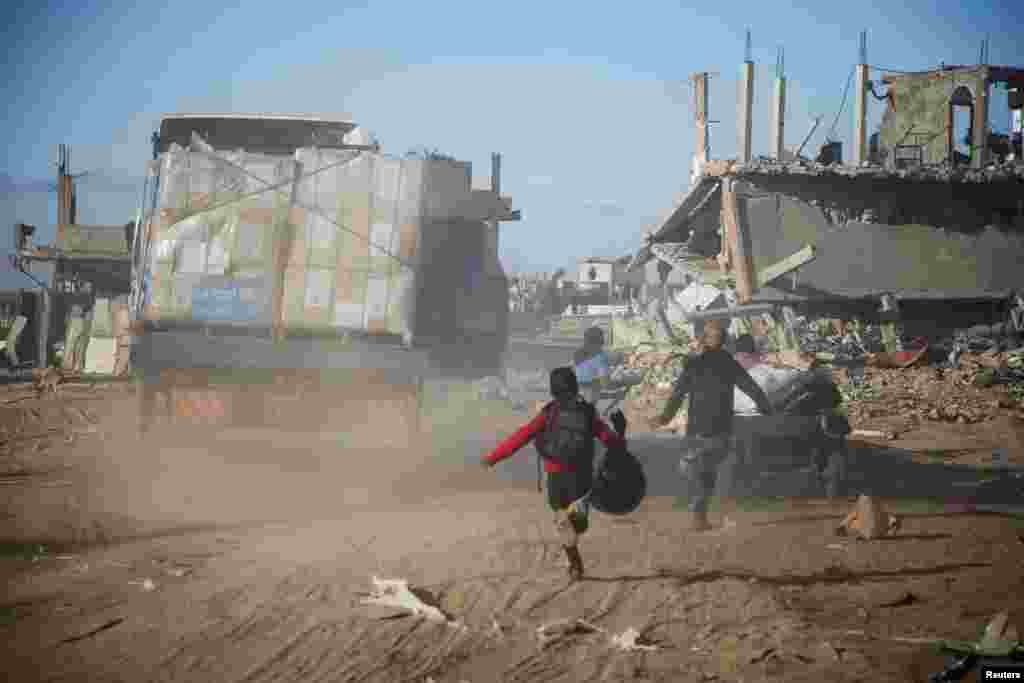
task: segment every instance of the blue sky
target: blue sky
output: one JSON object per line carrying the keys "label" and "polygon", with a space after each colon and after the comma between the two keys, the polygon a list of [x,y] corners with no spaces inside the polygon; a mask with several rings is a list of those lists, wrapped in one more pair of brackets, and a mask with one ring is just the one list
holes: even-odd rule
{"label": "blue sky", "polygon": [[[116,1],[83,9],[72,3],[41,3],[25,8],[8,2],[0,12],[5,34],[0,42],[7,120],[0,132],[0,172],[21,179],[52,179],[59,143],[71,144],[73,171],[94,171],[80,186],[79,222],[122,223],[132,218],[139,200],[143,162],[151,155],[148,139],[161,113],[174,111],[347,113],[378,136],[387,152],[398,154],[422,144],[473,162],[476,175],[487,175],[491,151],[504,153],[503,189],[523,212],[524,221],[503,226],[501,256],[507,268],[552,269],[587,255],[618,255],[638,247],[641,234],[686,185],[694,134],[689,74],[702,69],[719,73],[711,81],[712,156],[727,157],[735,152],[736,76],[744,54],[744,31],[751,29],[756,75],[754,154],[768,152],[768,102],[778,46],[783,46],[789,83],[786,144],[797,145],[818,113],[826,119],[811,145],[821,144],[833,121],[857,53],[859,31],[867,29],[870,64],[909,70],[976,61],[982,39],[988,34],[992,63],[1024,65],[1024,8],[1001,0],[981,6],[917,2],[670,3],[653,0],[629,4],[562,2],[313,2],[224,4],[178,0],[162,8]],[[6,231],[17,220],[41,225],[43,242],[51,239],[55,213],[54,194],[20,185],[13,193],[0,188],[0,221]],[[834,130],[849,155],[852,100]],[[26,284],[13,273],[0,273],[0,288]],[[881,116],[881,103],[868,102],[871,123]],[[998,108],[993,115],[996,129],[1007,127]]]}

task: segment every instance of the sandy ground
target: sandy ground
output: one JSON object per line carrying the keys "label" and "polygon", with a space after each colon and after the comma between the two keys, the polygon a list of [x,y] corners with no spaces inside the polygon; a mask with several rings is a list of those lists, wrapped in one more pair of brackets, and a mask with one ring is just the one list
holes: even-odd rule
{"label": "sandy ground", "polygon": [[[1005,514],[956,513],[891,501],[906,516],[899,536],[869,543],[836,538],[832,531],[850,502],[792,498],[768,508],[732,503],[713,516],[719,530],[699,535],[681,529],[682,515],[670,497],[650,497],[637,513],[620,519],[596,515],[582,548],[589,578],[570,586],[548,513],[530,480],[512,481],[454,458],[435,457],[428,441],[414,449],[339,447],[341,434],[300,435],[259,430],[206,433],[201,427],[170,426],[140,442],[122,434],[134,421],[132,394],[118,387],[65,389],[60,398],[28,399],[13,389],[1,405],[3,502],[0,539],[47,545],[36,557],[0,557],[5,592],[0,597],[0,679],[24,681],[473,681],[923,681],[944,662],[915,639],[973,638],[996,611],[1007,608],[1019,622],[1024,616],[1024,521]],[[407,580],[456,622],[436,623],[359,603],[374,576]],[[542,643],[536,630],[557,621],[581,619],[586,625]],[[650,649],[623,651],[612,639],[632,627]],[[506,433],[519,418],[511,415],[494,430]]]}

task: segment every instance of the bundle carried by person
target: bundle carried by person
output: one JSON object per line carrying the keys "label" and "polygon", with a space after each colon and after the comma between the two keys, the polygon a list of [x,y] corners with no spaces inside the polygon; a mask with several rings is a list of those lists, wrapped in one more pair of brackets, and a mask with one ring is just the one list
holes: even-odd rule
{"label": "bundle carried by person", "polygon": [[589,502],[594,509],[605,514],[617,516],[629,514],[636,510],[645,497],[647,489],[647,482],[642,464],[626,447],[608,450],[595,475],[589,498]]}

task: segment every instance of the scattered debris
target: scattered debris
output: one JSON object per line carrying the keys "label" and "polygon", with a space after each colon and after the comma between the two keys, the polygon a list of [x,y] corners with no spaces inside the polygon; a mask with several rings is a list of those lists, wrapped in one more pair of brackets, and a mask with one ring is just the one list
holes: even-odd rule
{"label": "scattered debris", "polygon": [[555,640],[576,635],[587,635],[597,633],[604,633],[604,630],[581,619],[562,620],[542,625],[535,630],[542,649],[546,647]]}
{"label": "scattered debris", "polygon": [[901,526],[901,521],[897,516],[887,512],[875,498],[862,494],[858,499],[855,509],[848,514],[836,529],[836,534],[840,536],[851,534],[855,536],[860,540],[871,540],[895,533]]}
{"label": "scattered debris", "polygon": [[80,641],[94,636],[100,633],[115,627],[126,621],[123,617],[118,617],[108,621],[101,625],[82,634],[70,637],[62,640],[60,644],[66,644]]}
{"label": "scattered debris", "polygon": [[131,581],[130,584],[135,585],[139,585],[143,591],[149,592],[156,589],[156,585],[151,579],[147,578],[140,581]]}
{"label": "scattered debris", "polygon": [[875,439],[884,440],[894,440],[897,438],[897,434],[893,432],[880,431],[874,430],[866,430],[856,429],[851,432],[850,437],[855,438]]}
{"label": "scattered debris", "polygon": [[1021,645],[1018,629],[1009,620],[1009,614],[1005,612],[1000,612],[987,624],[982,639],[979,643],[979,648],[989,651],[1005,650],[1007,654]]}
{"label": "scattered debris", "polygon": [[842,662],[843,649],[836,646],[829,642],[825,642],[823,645],[823,649],[837,662]]}
{"label": "scattered debris", "polygon": [[867,365],[880,368],[899,369],[903,369],[908,368],[922,361],[926,356],[929,345],[925,344],[918,349],[911,351],[906,351],[886,352],[867,354],[865,360]]}
{"label": "scattered debris", "polygon": [[427,620],[451,623],[453,620],[438,607],[436,599],[422,591],[412,589],[407,581],[398,579],[381,579],[372,576],[373,590],[370,594],[363,594],[360,604],[394,608],[407,611],[412,615],[425,617]]}
{"label": "scattered debris", "polygon": [[631,627],[621,634],[616,635],[611,638],[613,646],[626,651],[654,651],[659,648],[652,642],[644,638],[641,633],[634,628]]}
{"label": "scattered debris", "polygon": [[[1007,612],[1000,612],[987,624],[981,639],[975,642],[929,639],[913,639],[922,644],[937,645],[941,651],[956,656],[955,660],[941,673],[933,676],[928,680],[962,680],[964,676],[977,667],[982,658],[1006,658],[1019,659],[1024,658],[1024,644],[1020,639],[1018,629],[1009,623],[1009,616]],[[898,639],[902,642],[913,642],[909,639]]]}
{"label": "scattered debris", "polygon": [[899,607],[911,605],[921,601],[919,597],[908,591],[904,591],[899,597],[878,603],[878,607]]}
{"label": "scattered debris", "polygon": [[749,663],[755,664],[766,660],[776,655],[776,649],[769,647],[767,648],[763,648],[755,653],[751,658]]}

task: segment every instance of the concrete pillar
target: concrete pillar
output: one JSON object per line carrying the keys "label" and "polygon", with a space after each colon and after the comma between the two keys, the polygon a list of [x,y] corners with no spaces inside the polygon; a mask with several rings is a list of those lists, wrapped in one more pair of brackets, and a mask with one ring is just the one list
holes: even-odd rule
{"label": "concrete pillar", "polygon": [[975,97],[973,132],[974,137],[973,142],[974,152],[972,156],[972,167],[977,168],[983,168],[988,162],[988,147],[989,125],[988,121],[990,88],[990,84],[986,78],[979,92]]}
{"label": "concrete pillar", "polygon": [[704,164],[707,162],[709,154],[708,125],[708,73],[703,72],[691,75],[695,91],[695,142],[691,178],[691,185],[696,183],[703,173]]}
{"label": "concrete pillar", "polygon": [[857,166],[868,160],[866,132],[866,101],[869,67],[865,64],[860,64],[856,66],[855,81],[855,93],[854,116],[853,162]]}
{"label": "concrete pillar", "polygon": [[754,65],[752,61],[745,61],[741,67],[738,89],[737,128],[737,154],[739,162],[749,162],[752,157],[752,121],[754,78]]}
{"label": "concrete pillar", "polygon": [[778,160],[783,159],[784,147],[785,94],[786,90],[786,77],[778,77],[775,81],[771,111],[771,120],[769,150],[769,155]]}

